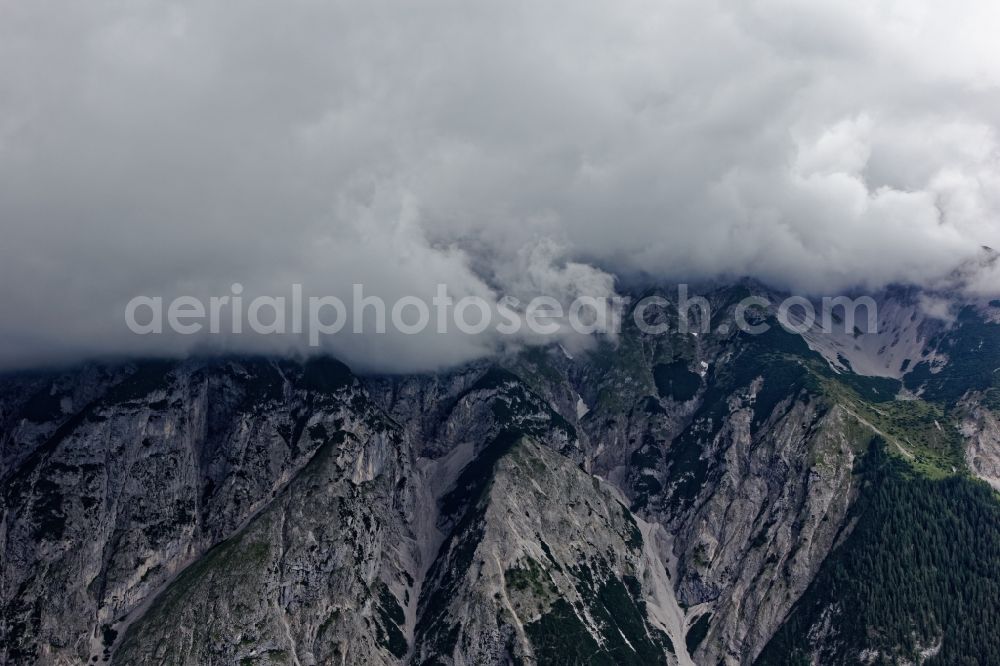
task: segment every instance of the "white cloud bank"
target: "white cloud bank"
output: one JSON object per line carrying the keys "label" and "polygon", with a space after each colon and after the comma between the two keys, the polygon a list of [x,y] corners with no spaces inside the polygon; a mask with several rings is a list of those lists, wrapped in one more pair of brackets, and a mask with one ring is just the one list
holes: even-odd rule
{"label": "white cloud bank", "polygon": [[[162,2],[92,0],[85,2],[7,2],[0,10],[0,366],[20,365],[104,352],[152,353],[191,342],[134,337],[123,327],[123,305],[136,294],[223,294],[238,280],[252,293],[280,295],[295,281],[314,293],[345,294],[355,281],[384,296],[428,295],[443,281],[459,296],[558,290],[557,297],[613,287],[608,273],[644,272],[669,279],[749,274],[781,287],[817,292],[939,280],[985,245],[1000,246],[1000,5],[991,1],[708,0],[340,2],[311,0]],[[333,342],[333,350],[364,368],[428,369],[490,352],[495,339],[391,337]],[[976,287],[990,291],[997,276],[984,275]]]}

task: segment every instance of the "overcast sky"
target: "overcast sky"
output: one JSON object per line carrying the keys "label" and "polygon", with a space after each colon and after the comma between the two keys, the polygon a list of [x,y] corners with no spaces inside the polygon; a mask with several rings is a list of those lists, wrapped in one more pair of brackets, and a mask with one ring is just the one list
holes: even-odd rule
{"label": "overcast sky", "polygon": [[[282,295],[297,281],[312,293],[346,294],[355,281],[388,298],[406,294],[429,296],[440,281],[460,294],[612,292],[612,276],[641,271],[670,280],[749,274],[781,287],[817,293],[934,281],[987,245],[1000,246],[1000,4],[994,1],[679,0],[416,2],[410,0],[193,2],[0,0],[0,367],[111,352],[152,353],[190,343],[132,336],[123,325],[123,305],[135,295],[224,294],[236,280],[251,293]],[[491,340],[391,336],[387,339],[336,342],[333,349],[356,365],[381,369],[416,369],[465,360],[490,350]]]}

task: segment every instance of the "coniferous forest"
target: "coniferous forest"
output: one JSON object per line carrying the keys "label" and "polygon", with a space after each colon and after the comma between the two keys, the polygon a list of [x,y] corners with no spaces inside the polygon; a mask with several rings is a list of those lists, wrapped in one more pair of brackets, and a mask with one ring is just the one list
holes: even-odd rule
{"label": "coniferous forest", "polygon": [[759,658],[758,664],[809,663],[810,647],[802,638],[819,626],[830,632],[820,663],[855,663],[859,652],[865,649],[878,665],[904,662],[964,666],[1000,664],[1000,638],[995,630],[1000,624],[1000,506],[993,490],[984,483],[957,476],[936,481],[913,473],[906,463],[885,453],[884,442],[876,439],[857,471],[863,487],[853,512],[853,530],[825,561],[818,576],[791,612],[784,625]]}

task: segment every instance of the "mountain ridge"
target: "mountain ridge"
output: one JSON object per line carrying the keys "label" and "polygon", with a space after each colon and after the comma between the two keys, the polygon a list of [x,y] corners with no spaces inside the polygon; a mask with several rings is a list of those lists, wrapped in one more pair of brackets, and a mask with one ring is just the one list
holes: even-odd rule
{"label": "mountain ridge", "polygon": [[[88,366],[71,372],[0,377],[0,422],[4,469],[3,659],[12,663],[195,663],[214,660],[307,664],[364,660],[373,663],[560,663],[568,648],[552,642],[552,627],[570,628],[595,660],[662,657],[665,663],[752,664],[765,649],[771,662],[781,647],[816,639],[812,655],[917,655],[909,644],[866,644],[864,635],[818,632],[800,600],[824,606],[838,601],[816,590],[836,558],[854,530],[853,511],[868,495],[872,440],[914,478],[976,485],[997,455],[992,384],[964,369],[1000,361],[982,338],[996,332],[988,303],[951,324],[926,328],[927,354],[940,354],[936,372],[879,378],[858,375],[808,338],[774,328],[768,335],[725,334],[648,336],[626,323],[620,338],[571,357],[555,345],[431,375],[356,377],[338,361],[230,358]],[[615,507],[620,536],[607,543],[608,527],[595,519]],[[730,316],[736,293],[724,291],[706,296]],[[592,513],[569,522],[571,499]],[[558,478],[565,488],[556,498],[547,494]],[[632,524],[642,545],[629,549]],[[972,493],[972,508],[990,496]]]}

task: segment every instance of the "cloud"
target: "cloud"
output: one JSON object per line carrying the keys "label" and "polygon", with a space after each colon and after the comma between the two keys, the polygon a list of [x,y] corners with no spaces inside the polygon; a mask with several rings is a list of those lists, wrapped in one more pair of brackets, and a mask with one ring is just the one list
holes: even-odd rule
{"label": "cloud", "polygon": [[[224,294],[237,281],[250,293],[283,294],[294,281],[314,293],[345,294],[356,281],[386,297],[429,294],[438,281],[461,293],[490,297],[554,289],[559,299],[590,290],[611,293],[614,274],[646,273],[672,280],[751,274],[779,287],[826,293],[898,282],[934,284],[986,245],[1000,246],[1000,53],[995,40],[1000,8],[985,0],[946,6],[926,0],[834,3],[830,0],[695,0],[408,2],[128,2],[97,0],[86,3],[5,3],[0,12],[0,366],[111,352],[181,351],[201,341],[136,339],[123,326],[123,305],[136,294]],[[337,342],[335,350],[356,364],[381,369],[431,368],[495,352],[501,341],[486,337],[419,336]],[[242,338],[224,342],[238,349],[276,343]],[[993,289],[989,275],[975,282],[978,292]]]}

